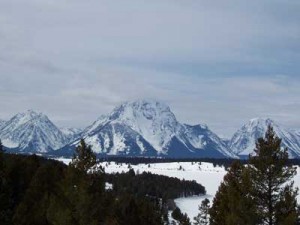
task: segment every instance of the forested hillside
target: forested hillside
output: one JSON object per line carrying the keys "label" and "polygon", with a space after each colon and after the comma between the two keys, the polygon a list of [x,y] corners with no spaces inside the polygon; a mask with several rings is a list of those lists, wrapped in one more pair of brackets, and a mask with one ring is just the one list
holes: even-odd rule
{"label": "forested hillside", "polygon": [[[130,172],[125,174],[107,175],[100,169],[88,172],[89,168],[96,162],[94,156],[90,150],[90,146],[85,146],[83,141],[77,149],[77,154],[69,167],[62,163],[33,155],[28,156],[4,154],[1,149],[0,154],[0,167],[1,171],[0,190],[0,225],[13,224],[17,225],[70,224],[86,225],[107,224],[117,224],[121,225],[134,224],[156,225],[168,223],[168,200],[175,197],[206,193],[204,187],[194,182],[188,182],[147,173],[139,175]],[[113,184],[113,190],[105,190],[105,181]]]}

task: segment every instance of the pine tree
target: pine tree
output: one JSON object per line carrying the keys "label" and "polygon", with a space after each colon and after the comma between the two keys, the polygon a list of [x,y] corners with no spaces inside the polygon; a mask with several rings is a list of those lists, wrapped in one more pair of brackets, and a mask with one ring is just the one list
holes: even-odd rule
{"label": "pine tree", "polygon": [[213,205],[210,211],[210,224],[213,225],[252,225],[256,224],[256,214],[254,202],[250,195],[251,191],[251,184],[249,175],[248,171],[239,161],[235,161],[231,166],[220,187],[213,201]]}
{"label": "pine tree", "polygon": [[74,156],[70,165],[76,168],[81,171],[86,172],[92,167],[96,164],[96,156],[93,152],[91,148],[91,146],[87,145],[83,139],[81,139],[80,144],[76,149],[75,151],[76,153]]}
{"label": "pine tree", "polygon": [[11,223],[10,219],[12,215],[12,211],[10,209],[10,198],[9,200],[10,191],[7,182],[7,178],[5,170],[4,155],[4,151],[3,146],[1,140],[0,141],[0,224],[3,225],[7,224],[11,224]]}
{"label": "pine tree", "polygon": [[255,200],[258,214],[260,220],[259,224],[266,225],[272,225],[287,224],[291,225],[296,224],[298,210],[297,210],[296,195],[298,190],[293,187],[293,182],[290,181],[296,175],[296,169],[291,166],[287,165],[288,157],[287,148],[281,150],[281,140],[276,135],[272,127],[269,126],[265,136],[265,138],[259,138],[256,144],[255,155],[250,157],[250,164],[249,168],[254,189],[252,193]]}
{"label": "pine tree", "polygon": [[180,225],[191,225],[190,219],[189,218],[187,214],[185,213],[182,218],[180,222]]}
{"label": "pine tree", "polygon": [[172,213],[172,215],[171,213],[173,219],[178,221],[179,223],[179,225],[188,225],[192,224],[190,222],[189,216],[188,218],[187,214],[183,214],[179,208],[177,206],[174,211]]}
{"label": "pine tree", "polygon": [[45,164],[38,169],[31,182],[29,186],[21,203],[16,208],[13,220],[13,224],[24,225],[30,224],[33,225],[52,224],[52,217],[50,217],[48,213],[50,203],[53,201],[60,201],[60,197],[56,196],[57,192],[57,183],[61,178],[61,174],[59,168],[49,164],[49,165]]}
{"label": "pine tree", "polygon": [[195,217],[194,218],[194,225],[208,225],[209,223],[209,212],[210,206],[210,202],[207,198],[205,199],[204,199],[199,207],[199,214]]}

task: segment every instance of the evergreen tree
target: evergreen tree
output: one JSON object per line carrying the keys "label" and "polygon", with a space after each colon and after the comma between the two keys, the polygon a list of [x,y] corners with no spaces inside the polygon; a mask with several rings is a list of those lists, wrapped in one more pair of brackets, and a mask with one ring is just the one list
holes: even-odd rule
{"label": "evergreen tree", "polygon": [[180,225],[191,225],[190,219],[189,218],[187,214],[185,213],[182,218],[180,222]]}
{"label": "evergreen tree", "polygon": [[188,216],[186,215],[188,214],[183,214],[179,208],[177,206],[174,211],[173,211],[171,215],[172,215],[173,219],[178,221],[180,225],[189,225],[191,224]]}
{"label": "evergreen tree", "polygon": [[230,168],[221,185],[213,201],[213,205],[210,211],[210,224],[213,225],[253,225],[257,223],[256,216],[255,203],[250,195],[251,191],[251,182],[249,172],[239,161],[235,161]]}
{"label": "evergreen tree", "polygon": [[4,151],[3,146],[1,140],[0,141],[0,224],[3,225],[8,224],[6,225],[11,224],[11,223],[10,219],[12,215],[12,211],[10,209],[10,201],[9,197],[10,193],[9,188],[7,183],[7,179],[6,175],[4,159]]}
{"label": "evergreen tree", "polygon": [[256,144],[255,155],[250,157],[250,164],[249,168],[254,189],[252,193],[255,200],[258,214],[260,220],[259,224],[268,225],[273,225],[286,224],[286,221],[290,225],[296,224],[297,216],[297,209],[296,196],[298,190],[293,187],[293,182],[290,181],[296,175],[296,169],[289,165],[287,165],[288,157],[288,153],[287,148],[281,150],[281,140],[276,135],[272,127],[269,126],[265,136],[265,138],[259,138]]}
{"label": "evergreen tree", "polygon": [[208,225],[209,223],[209,212],[210,206],[210,202],[207,198],[205,199],[204,199],[199,207],[199,213],[195,218],[194,216],[195,223],[194,221],[194,225]]}
{"label": "evergreen tree", "polygon": [[76,149],[75,151],[76,153],[74,156],[70,165],[78,169],[78,170],[86,172],[92,167],[96,164],[96,156],[93,152],[91,148],[91,146],[87,145],[83,139],[81,139],[80,144]]}
{"label": "evergreen tree", "polygon": [[48,211],[50,202],[53,201],[58,201],[60,200],[57,195],[57,183],[60,179],[60,169],[48,164],[41,166],[35,174],[26,192],[24,197],[21,202],[16,209],[13,220],[13,224],[24,225],[30,224],[33,225],[43,225],[52,224],[52,217],[49,217]]}

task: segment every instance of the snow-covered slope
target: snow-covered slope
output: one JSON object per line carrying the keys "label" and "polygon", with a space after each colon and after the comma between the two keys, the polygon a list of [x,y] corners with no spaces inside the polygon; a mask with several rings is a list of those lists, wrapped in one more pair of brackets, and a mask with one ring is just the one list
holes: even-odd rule
{"label": "snow-covered slope", "polygon": [[287,147],[289,151],[289,155],[291,158],[300,157],[300,139],[295,133],[281,127],[272,120],[270,119],[265,119],[257,118],[252,120],[235,133],[229,145],[232,151],[239,155],[248,155],[254,151],[255,145],[257,139],[264,136],[266,132],[269,125],[273,126],[275,132],[278,137],[282,139],[282,147]]}
{"label": "snow-covered slope", "polygon": [[51,150],[55,150],[61,148],[66,142],[65,138],[62,132],[49,120],[47,116],[41,113],[37,113],[31,110],[16,115],[4,124],[0,131],[0,137],[3,143],[3,145],[11,149],[14,149],[19,152],[28,153],[43,153]]}
{"label": "snow-covered slope", "polygon": [[296,136],[297,135],[300,139],[300,129],[295,129],[297,130],[292,130],[293,134],[294,132]]}
{"label": "snow-covered slope", "polygon": [[81,134],[83,130],[79,128],[69,128],[63,127],[65,128],[60,128],[61,132],[64,134],[66,141],[66,143],[69,143],[79,138],[80,138]]}
{"label": "snow-covered slope", "polygon": [[[139,101],[129,102],[123,104],[113,110],[111,114],[101,117],[84,131],[83,130],[82,136],[88,144],[92,145],[94,152],[112,155],[132,155],[137,156],[142,155],[153,156],[188,157],[196,156],[201,157],[235,157],[217,135],[212,132],[205,126],[200,125],[192,126],[180,124],[168,106],[160,102],[140,100]],[[76,146],[80,141],[77,140],[70,145],[65,147],[63,150]]]}
{"label": "snow-covered slope", "polygon": [[0,118],[0,129],[3,127],[6,121],[5,120],[1,120]]}

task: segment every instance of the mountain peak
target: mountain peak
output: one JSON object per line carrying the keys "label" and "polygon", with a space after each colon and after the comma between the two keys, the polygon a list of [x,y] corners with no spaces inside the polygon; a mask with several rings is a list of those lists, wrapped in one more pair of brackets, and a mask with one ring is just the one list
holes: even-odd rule
{"label": "mountain peak", "polygon": [[168,120],[168,121],[177,122],[175,116],[167,105],[161,102],[154,100],[135,100],[137,101],[132,101],[126,102],[119,106],[115,108],[108,118],[111,120],[116,120],[124,122],[130,122],[128,123],[138,120],[140,123],[142,119],[144,122],[149,121],[160,121],[160,122]]}
{"label": "mountain peak", "polygon": [[267,118],[257,117],[259,118],[255,118],[251,119],[247,125],[250,126],[257,126],[262,125],[260,126],[264,125],[263,126],[267,125],[271,125],[275,123],[272,119],[268,118]]}
{"label": "mountain peak", "polygon": [[[191,126],[179,123],[170,108],[164,103],[154,100],[137,100],[126,102],[114,109],[108,116],[102,117],[96,121],[83,132],[82,135],[86,142],[94,147],[94,151],[100,154],[114,155],[118,154],[162,156],[177,157],[190,157],[194,156],[211,157],[236,157],[229,150],[225,144],[212,132],[204,125],[199,125]],[[69,144],[70,150],[79,143],[79,138],[73,142]],[[67,145],[65,149],[67,152]]]}
{"label": "mountain peak", "polygon": [[130,108],[135,111],[154,111],[152,110],[159,111],[170,111],[170,108],[165,103],[154,100],[140,100],[142,99],[134,101],[129,101],[122,104],[114,109],[114,112],[118,112],[123,111],[129,108]]}
{"label": "mountain peak", "polygon": [[253,118],[240,129],[243,130],[248,130],[248,132],[259,129],[262,130],[266,130],[266,128],[270,125],[274,127],[275,126],[277,126],[275,122],[272,119],[268,118]]}
{"label": "mountain peak", "polygon": [[43,120],[49,120],[47,116],[42,113],[34,111],[30,109],[30,110],[25,111],[17,114],[11,119],[15,123],[19,125],[24,124],[30,121]]}
{"label": "mountain peak", "polygon": [[288,147],[289,153],[291,158],[295,157],[299,157],[300,153],[300,142],[296,134],[287,130],[275,123],[272,119],[268,118],[255,118],[251,120],[235,133],[230,142],[229,146],[236,154],[243,155],[247,155],[250,153],[252,153],[255,148],[257,139],[264,137],[269,125],[273,127],[276,134],[282,141],[282,147]]}
{"label": "mountain peak", "polygon": [[61,131],[51,122],[47,116],[42,113],[39,113],[32,110],[28,110],[17,114],[4,124],[1,128],[0,132],[0,136],[5,146],[11,148],[17,148],[21,151],[40,152],[45,152],[51,150],[60,148],[64,143],[65,137]]}
{"label": "mountain peak", "polygon": [[31,109],[28,109],[28,110],[18,113],[17,115],[24,117],[27,116],[25,117],[29,117],[34,118],[38,116],[43,115],[43,113],[35,111]]}

